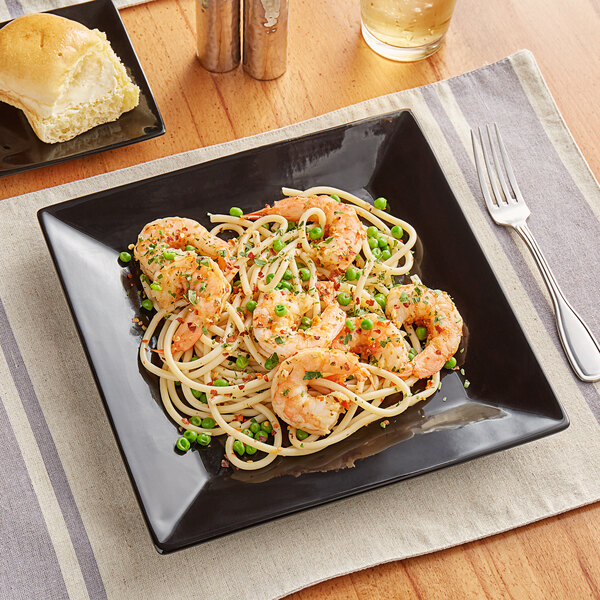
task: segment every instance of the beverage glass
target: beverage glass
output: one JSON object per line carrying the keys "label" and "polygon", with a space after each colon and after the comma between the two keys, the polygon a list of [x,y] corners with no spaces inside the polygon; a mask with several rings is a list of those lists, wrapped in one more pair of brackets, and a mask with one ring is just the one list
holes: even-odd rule
{"label": "beverage glass", "polygon": [[430,56],[440,48],[450,23],[456,0],[360,0],[362,34],[367,44],[377,53],[392,60],[409,62],[419,60]]}

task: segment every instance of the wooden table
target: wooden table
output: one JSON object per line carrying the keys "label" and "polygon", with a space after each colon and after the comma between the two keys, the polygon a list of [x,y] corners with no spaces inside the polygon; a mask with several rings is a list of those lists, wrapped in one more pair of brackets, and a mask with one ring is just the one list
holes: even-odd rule
{"label": "wooden table", "polygon": [[[136,145],[3,179],[0,199],[48,187],[202,146],[206,146],[280,127],[373,97],[450,77],[499,59],[523,47],[532,50],[567,123],[597,178],[600,174],[600,109],[600,0],[459,0],[445,47],[430,59],[412,64],[397,64],[376,56],[360,38],[358,0],[291,0],[288,72],[279,80],[261,83],[246,76],[241,69],[217,76],[203,70],[195,58],[194,5],[192,0],[157,0],[121,11],[122,15],[168,128],[165,136]],[[388,564],[326,582],[289,596],[289,600],[360,600],[468,598],[600,598],[600,503],[530,526],[434,554]]]}

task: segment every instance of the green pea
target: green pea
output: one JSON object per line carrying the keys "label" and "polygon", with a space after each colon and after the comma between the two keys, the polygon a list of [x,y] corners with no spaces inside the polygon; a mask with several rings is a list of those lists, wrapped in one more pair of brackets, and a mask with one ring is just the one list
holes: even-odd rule
{"label": "green pea", "polygon": [[130,253],[125,251],[124,251],[120,253],[119,258],[122,261],[120,262],[126,263],[130,262],[132,257]]}
{"label": "green pea", "polygon": [[274,277],[276,275],[273,273],[269,273],[266,278],[266,283],[270,283]]}
{"label": "green pea", "polygon": [[379,237],[378,240],[378,246],[383,250],[388,248],[389,246],[387,239],[386,239],[383,237]]}
{"label": "green pea", "polygon": [[378,228],[374,226],[369,226],[367,229],[367,235],[369,238],[377,236],[377,235],[379,232]]}
{"label": "green pea", "polygon": [[418,352],[416,349],[412,348],[411,348],[408,353],[408,357],[411,361],[417,356]]}
{"label": "green pea", "polygon": [[190,441],[184,437],[181,437],[177,439],[176,445],[177,449],[178,449],[183,452],[187,452],[189,450],[190,446]]}
{"label": "green pea", "polygon": [[245,450],[248,455],[254,455],[257,451],[258,450],[254,447],[250,445],[245,445]]}
{"label": "green pea", "polygon": [[353,267],[350,267],[346,270],[345,274],[346,278],[348,281],[352,281],[357,280],[360,276],[360,271]]}
{"label": "green pea", "polygon": [[383,293],[379,293],[374,296],[375,301],[383,308],[385,308],[386,304],[386,297]]}
{"label": "green pea", "polygon": [[256,422],[252,422],[249,427],[250,431],[254,434],[258,433],[260,430],[260,425]]}
{"label": "green pea", "polygon": [[378,197],[374,202],[374,207],[380,210],[385,210],[387,206],[387,200],[383,197]]}
{"label": "green pea", "polygon": [[207,446],[210,444],[212,437],[209,433],[202,432],[197,435],[196,442],[199,444],[203,446]]}
{"label": "green pea", "polygon": [[307,268],[303,268],[299,269],[299,274],[302,281],[308,281],[310,278],[310,270]]}
{"label": "green pea", "polygon": [[378,247],[378,239],[375,237],[369,237],[368,240],[368,244],[371,249],[379,248]]}
{"label": "green pea", "polygon": [[370,319],[366,318],[364,318],[361,322],[360,327],[363,329],[367,330],[371,330],[373,327],[373,323]]}
{"label": "green pea", "polygon": [[383,261],[387,261],[390,257],[391,259],[391,253],[389,249],[386,249],[382,251],[380,259]]}
{"label": "green pea", "polygon": [[272,432],[273,428],[272,424],[268,421],[266,420],[262,423],[261,424],[261,429],[267,433],[268,434],[270,434]]}
{"label": "green pea", "polygon": [[285,243],[280,239],[277,239],[273,242],[272,246],[273,250],[277,253],[279,253],[285,247]]}
{"label": "green pea", "polygon": [[153,310],[154,306],[152,301],[149,299],[144,299],[142,302],[142,307],[147,310]]}
{"label": "green pea", "polygon": [[291,270],[290,269],[286,269],[283,275],[283,279],[286,280],[291,280],[293,276],[293,274]]}
{"label": "green pea", "polygon": [[239,279],[237,279],[233,281],[233,287],[237,287],[241,286],[241,280]]}
{"label": "green pea", "polygon": [[162,291],[162,288],[160,284],[154,282],[150,284],[150,288],[156,291]]}
{"label": "green pea", "polygon": [[243,210],[238,207],[231,207],[229,211],[230,216],[236,217],[240,217],[243,216]]}
{"label": "green pea", "polygon": [[342,306],[348,306],[352,300],[351,295],[347,292],[340,292],[337,296],[338,303]]}
{"label": "green pea", "polygon": [[346,319],[345,324],[346,328],[350,331],[354,331],[356,326],[355,325],[354,321],[351,319]]}
{"label": "green pea", "polygon": [[312,325],[312,319],[308,317],[304,316],[301,320],[301,325],[305,328],[310,328]]}
{"label": "green pea", "polygon": [[207,404],[207,398],[205,393],[201,391],[194,389],[191,390],[193,396],[198,399],[203,403]]}
{"label": "green pea", "polygon": [[280,281],[280,282],[277,287],[280,289],[285,289],[291,291],[293,290],[293,288],[292,284],[287,281]]}
{"label": "green pea", "polygon": [[193,425],[198,427],[201,426],[201,419],[197,416],[192,416],[190,419],[190,423]]}
{"label": "green pea", "polygon": [[455,357],[451,357],[445,364],[444,367],[447,369],[453,369],[455,366],[456,368],[457,361]]}
{"label": "green pea", "polygon": [[251,300],[246,303],[246,308],[249,312],[253,312],[256,308],[257,304],[257,302],[253,300]]}
{"label": "green pea", "polygon": [[377,248],[372,249],[372,253],[375,258],[377,259],[381,257],[382,252],[380,248],[379,247],[375,247]]}
{"label": "green pea", "polygon": [[307,438],[309,435],[306,431],[299,429],[296,430],[296,435],[297,439],[301,441]]}
{"label": "green pea", "polygon": [[201,423],[201,427],[205,429],[211,429],[215,427],[216,423],[214,419],[210,417],[206,417],[202,419]]}
{"label": "green pea", "polygon": [[251,430],[247,428],[244,428],[242,431],[243,434],[249,436],[249,437],[253,437],[253,434]]}
{"label": "green pea", "polygon": [[281,304],[279,304],[275,306],[275,314],[280,317],[282,317],[286,315],[288,311],[287,310],[286,306]]}
{"label": "green pea", "polygon": [[323,229],[319,226],[315,226],[310,229],[309,233],[309,237],[313,240],[317,240],[323,237]]}
{"label": "green pea", "polygon": [[260,430],[255,433],[254,438],[257,441],[262,442],[266,442],[268,438],[268,434],[262,430]]}
{"label": "green pea", "polygon": [[240,456],[242,456],[245,452],[246,448],[244,443],[239,440],[235,440],[233,443],[233,448],[234,452]]}
{"label": "green pea", "polygon": [[241,369],[244,369],[248,364],[248,357],[244,355],[241,355],[236,358],[236,366]]}
{"label": "green pea", "polygon": [[185,251],[195,251],[195,247],[189,244],[185,246]]}
{"label": "green pea", "polygon": [[401,239],[403,236],[403,230],[400,226],[396,225],[391,228],[391,232],[392,236],[396,239]]}
{"label": "green pea", "polygon": [[219,378],[213,382],[214,387],[215,386],[222,387],[228,386],[229,384],[225,379]]}
{"label": "green pea", "polygon": [[195,431],[191,430],[186,430],[183,435],[187,440],[191,443],[195,442],[197,438],[197,434]]}
{"label": "green pea", "polygon": [[287,229],[287,233],[288,232],[296,228],[296,224],[297,225],[295,221],[288,221]]}
{"label": "green pea", "polygon": [[173,260],[176,256],[176,252],[172,250],[164,250],[162,254],[163,258],[164,258],[167,260]]}
{"label": "green pea", "polygon": [[265,361],[265,368],[268,370],[272,370],[278,364],[279,360],[277,353],[275,353]]}
{"label": "green pea", "polygon": [[416,328],[415,332],[419,340],[422,341],[426,340],[428,335],[427,328],[422,326],[420,326]]}
{"label": "green pea", "polygon": [[336,201],[338,202],[342,202],[341,201],[340,197],[336,194],[330,194],[330,197]]}

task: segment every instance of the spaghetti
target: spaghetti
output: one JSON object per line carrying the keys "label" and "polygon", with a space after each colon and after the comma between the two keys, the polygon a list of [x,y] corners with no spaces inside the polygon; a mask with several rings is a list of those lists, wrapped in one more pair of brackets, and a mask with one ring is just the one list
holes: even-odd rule
{"label": "spaghetti", "polygon": [[[213,436],[226,436],[225,455],[230,464],[249,471],[265,467],[279,456],[299,456],[314,453],[343,440],[373,421],[392,418],[437,391],[440,381],[439,368],[417,386],[418,378],[380,357],[388,342],[411,365],[436,335],[435,324],[427,324],[428,337],[410,323],[391,323],[386,299],[402,275],[407,279],[413,264],[412,250],[418,237],[412,225],[343,190],[321,186],[302,191],[284,187],[283,194],[293,204],[315,196],[332,198],[345,205],[344,212],[355,213],[358,232],[339,231],[328,239],[333,217],[315,202],[294,222],[275,208],[251,214],[209,215],[214,227],[208,234],[222,242],[218,235],[233,236],[228,245],[229,267],[224,276],[230,285],[216,314],[200,323],[194,344],[184,351],[177,351],[180,327],[188,323],[195,293],[171,294],[172,300],[162,309],[155,290],[158,286],[142,275],[145,292],[157,308],[142,341],[139,356],[144,367],[160,379],[160,394],[165,410],[189,441],[208,444]],[[327,325],[323,322],[326,305],[344,313],[341,322],[332,322],[333,336],[324,346],[343,358],[345,342],[359,355],[358,366],[345,377],[327,377],[320,368],[307,369],[297,383],[304,400],[318,402],[321,397],[339,405],[332,426],[325,432],[307,432],[285,415],[298,408],[294,403],[301,402],[287,384],[293,365],[308,364],[321,352],[310,329]],[[259,325],[255,307],[268,306],[271,296],[285,299],[274,307],[271,336],[253,335]],[[342,271],[327,262],[327,244],[344,244],[343,235],[354,236],[339,259]],[[379,331],[397,327],[398,335],[383,339],[368,330]],[[289,350],[292,338],[309,345],[297,354]],[[457,342],[442,359],[442,365],[458,348]],[[278,316],[285,315],[287,326],[279,329]],[[411,285],[419,292],[420,281],[413,276]],[[191,252],[195,249],[187,244],[181,255]],[[331,286],[325,299],[324,286]],[[221,257],[226,255],[220,244]]]}

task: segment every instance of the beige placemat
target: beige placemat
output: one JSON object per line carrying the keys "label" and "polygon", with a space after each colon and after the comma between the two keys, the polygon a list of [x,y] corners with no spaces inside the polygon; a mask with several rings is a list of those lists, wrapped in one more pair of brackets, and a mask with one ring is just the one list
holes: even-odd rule
{"label": "beige placemat", "polygon": [[[511,233],[492,224],[480,200],[470,148],[469,127],[495,119],[501,126],[532,214],[530,225],[573,303],[600,338],[600,323],[596,303],[600,274],[595,262],[600,254],[600,193],[596,183],[564,125],[530,52],[522,51],[509,58],[448,81],[379,98],[276,131],[167,158],[0,202],[0,237],[5,241],[0,256],[0,510],[0,589],[2,598],[141,599],[194,598],[273,599],[321,580],[383,562],[429,552],[490,535],[600,499],[600,405],[598,384],[579,384],[568,367],[556,337],[552,311],[541,280],[523,245]],[[424,129],[549,378],[571,420],[570,429],[549,438],[275,521],[167,556],[159,556],[153,548],[35,217],[43,206],[260,145],[399,108],[411,108]]]}

